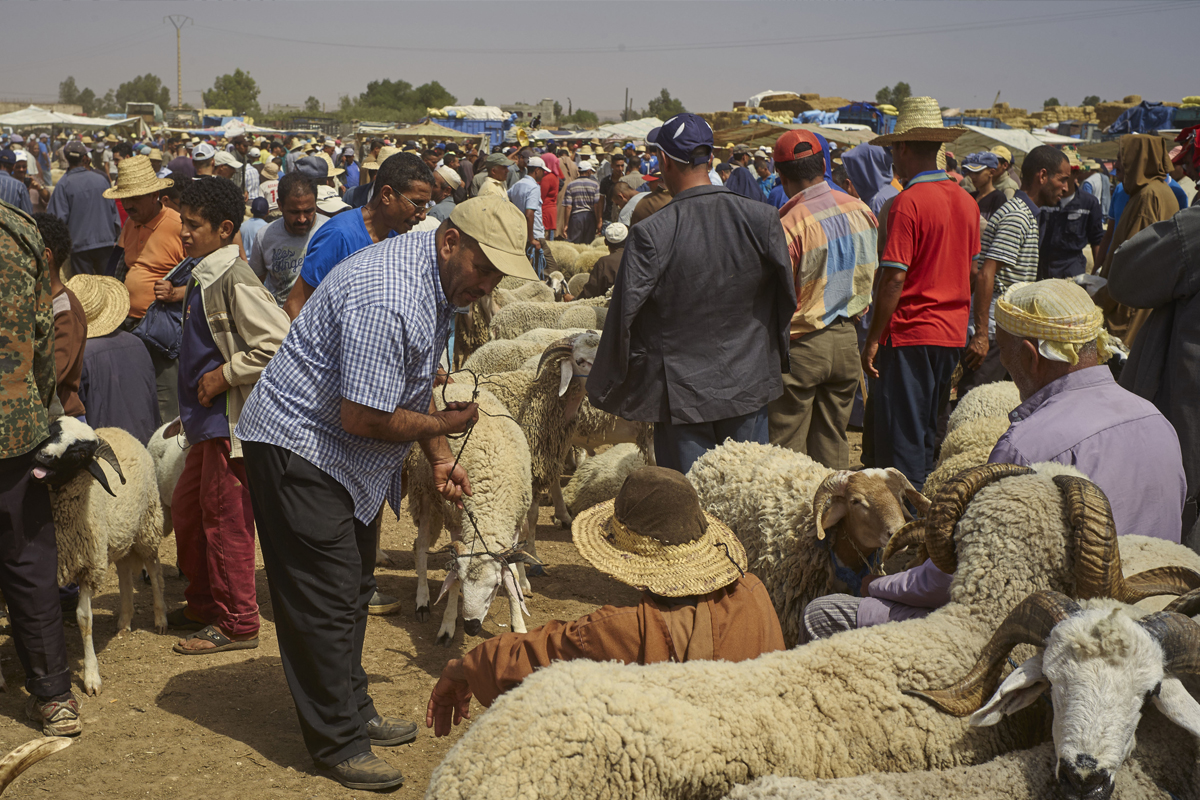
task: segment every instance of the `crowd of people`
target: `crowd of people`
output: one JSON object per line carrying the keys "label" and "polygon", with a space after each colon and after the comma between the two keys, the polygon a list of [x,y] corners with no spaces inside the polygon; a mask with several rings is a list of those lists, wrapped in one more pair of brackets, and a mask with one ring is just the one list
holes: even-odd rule
{"label": "crowd of people", "polygon": [[[607,244],[580,297],[612,296],[586,393],[595,408],[654,426],[655,466],[633,472],[616,499],[577,517],[573,536],[581,554],[600,570],[645,592],[636,608],[605,607],[579,620],[494,637],[446,666],[430,697],[425,723],[441,736],[468,713],[472,696],[486,706],[536,668],[571,657],[639,663],[719,658],[738,661],[784,647],[778,619],[736,536],[703,510],[685,475],[700,455],[729,439],[782,445],[836,470],[850,469],[849,428],[861,425],[865,468],[895,468],[919,491],[933,469],[952,396],[989,382],[1013,380],[1022,400],[989,460],[1020,465],[1052,460],[1079,467],[1108,494],[1118,530],[1200,545],[1195,518],[1200,446],[1195,405],[1199,218],[1173,177],[1200,178],[1194,128],[1171,154],[1160,136],[1123,136],[1114,172],[1047,144],[1024,153],[1018,168],[1005,146],[956,158],[946,150],[964,131],[944,126],[934,98],[910,98],[892,132],[843,152],[811,129],[786,130],[770,148],[718,147],[709,124],[694,114],[675,115],[640,143],[585,141],[502,147],[378,139],[357,147],[328,136],[221,139],[6,135],[0,153],[0,334],[8,344],[0,374],[0,577],[34,717],[51,736],[83,730],[66,663],[61,621],[73,587],[58,587],[49,491],[31,475],[32,460],[57,416],[128,430],[145,444],[161,425],[189,445],[171,507],[186,604],[168,615],[179,655],[196,656],[258,647],[255,542],[263,554],[282,661],[305,742],[319,771],[353,789],[394,789],[404,778],[370,748],[413,741],[418,726],[377,710],[361,662],[368,613],[395,613],[400,602],[377,591],[373,572],[384,503],[401,508],[401,465],[414,442],[422,448],[442,496],[458,504],[473,491],[445,437],[468,431],[478,416],[475,403],[433,404],[455,317],[507,277],[543,279],[547,241]],[[930,563],[863,584],[859,594],[821,597],[804,612],[805,639],[923,615],[947,602],[952,577]],[[1120,352],[1121,376],[1106,363]]]}

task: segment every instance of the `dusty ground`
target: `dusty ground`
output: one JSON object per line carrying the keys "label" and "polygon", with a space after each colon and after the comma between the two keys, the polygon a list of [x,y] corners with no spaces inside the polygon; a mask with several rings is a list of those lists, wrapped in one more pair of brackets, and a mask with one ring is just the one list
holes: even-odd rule
{"label": "dusty ground", "polygon": [[[115,571],[111,571],[103,594],[94,601],[95,641],[104,687],[100,697],[84,697],[81,680],[82,648],[77,627],[66,627],[68,653],[86,729],[74,745],[31,768],[8,788],[7,797],[76,800],[105,797],[135,797],[245,800],[252,798],[314,798],[342,800],[371,797],[373,793],[349,790],[315,773],[300,736],[292,701],[282,672],[266,579],[259,555],[257,588],[263,616],[259,649],[202,656],[181,656],[170,649],[179,636],[153,634],[150,588],[138,582],[133,634],[115,637],[118,597]],[[407,601],[398,615],[370,618],[363,661],[380,712],[422,722],[416,742],[374,751],[404,772],[407,783],[391,797],[422,798],[432,771],[470,723],[437,740],[422,724],[428,696],[444,663],[488,637],[506,632],[507,602],[495,602],[480,637],[465,637],[460,620],[457,637],[449,649],[434,645],[442,604],[427,623],[418,623],[412,614],[416,587],[412,551],[415,529],[405,512],[399,521],[385,517],[382,544],[398,567],[377,570],[380,589]],[[554,526],[544,507],[538,530],[538,552],[548,565],[548,577],[533,580],[529,629],[553,619],[574,619],[605,603],[632,604],[639,593],[600,574],[578,555],[567,532]],[[41,734],[25,717],[24,677],[10,638],[0,635],[0,668],[9,687],[0,697],[0,753]],[[173,536],[162,547],[168,610],[182,605],[184,584],[177,576]],[[851,432],[851,464],[859,461],[861,435]],[[431,585],[435,592],[443,574],[431,558]],[[473,716],[483,711],[473,703]]]}

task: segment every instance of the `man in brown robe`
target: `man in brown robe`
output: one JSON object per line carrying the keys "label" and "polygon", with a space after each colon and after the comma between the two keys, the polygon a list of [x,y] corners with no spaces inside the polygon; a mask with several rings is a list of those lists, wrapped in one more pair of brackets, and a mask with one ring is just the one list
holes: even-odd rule
{"label": "man in brown robe", "polygon": [[555,621],[527,633],[506,633],[483,642],[461,659],[452,659],[445,667],[428,703],[426,723],[440,737],[468,715],[472,695],[485,707],[537,669],[561,660],[582,659],[642,664],[704,660],[742,661],[785,648],[780,625],[767,590],[757,578],[745,572],[746,558],[742,545],[728,528],[701,510],[696,492],[681,473],[661,467],[644,467],[630,474],[616,499],[591,508],[576,517],[572,535],[579,552],[600,571],[644,591],[635,607],[606,606],[573,622]]}

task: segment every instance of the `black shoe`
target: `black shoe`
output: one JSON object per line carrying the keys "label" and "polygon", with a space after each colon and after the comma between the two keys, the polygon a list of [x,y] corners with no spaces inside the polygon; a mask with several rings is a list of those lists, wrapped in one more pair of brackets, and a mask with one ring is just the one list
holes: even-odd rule
{"label": "black shoe", "polygon": [[367,723],[367,730],[373,746],[393,746],[410,742],[415,740],[418,729],[417,725],[402,719],[390,717],[386,718],[378,715]]}
{"label": "black shoe", "polygon": [[386,791],[400,787],[404,781],[403,774],[369,751],[349,758],[333,767],[317,767],[318,772],[350,789],[374,791]]}

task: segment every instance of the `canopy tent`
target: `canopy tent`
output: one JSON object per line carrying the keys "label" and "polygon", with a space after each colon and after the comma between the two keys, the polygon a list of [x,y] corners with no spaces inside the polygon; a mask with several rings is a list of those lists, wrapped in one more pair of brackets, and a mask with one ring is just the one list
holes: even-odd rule
{"label": "canopy tent", "polygon": [[566,131],[559,133],[549,133],[543,134],[539,130],[537,138],[580,140],[610,140],[617,139],[633,141],[644,141],[651,130],[662,125],[662,121],[655,117],[649,117],[636,120],[606,125],[590,130]]}
{"label": "canopy tent", "polygon": [[480,134],[459,131],[430,122],[426,122],[403,128],[391,128],[383,130],[374,129],[370,131],[370,135],[377,136],[394,136],[409,139],[429,138],[438,139],[474,139],[479,138]]}
{"label": "canopy tent", "polygon": [[763,122],[756,123],[725,129],[715,133],[714,138],[716,146],[741,145],[755,147],[763,145],[770,146],[788,130],[806,130],[816,133],[845,149],[876,139],[876,134],[864,126],[853,126],[847,125],[825,126],[810,123],[800,124],[786,124]]}
{"label": "canopy tent", "polygon": [[1032,135],[1039,140],[1042,144],[1059,145],[1079,145],[1082,141],[1078,138],[1070,137],[1044,131],[1031,131]]}
{"label": "canopy tent", "polygon": [[[1003,145],[1011,151],[1013,166],[1019,166],[1025,155],[1033,149],[1046,143],[1028,131],[1019,129],[1001,129],[987,128],[971,125],[962,125],[968,131],[946,146],[961,159],[968,154],[991,149],[997,145]],[[1071,139],[1072,144],[1079,141]]]}
{"label": "canopy tent", "polygon": [[31,105],[26,108],[0,116],[0,126],[17,128],[58,127],[83,128],[116,127],[132,125],[142,121],[140,117],[135,117],[117,120],[70,115],[47,110]]}

